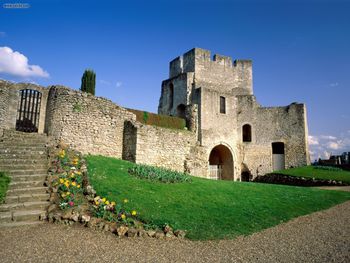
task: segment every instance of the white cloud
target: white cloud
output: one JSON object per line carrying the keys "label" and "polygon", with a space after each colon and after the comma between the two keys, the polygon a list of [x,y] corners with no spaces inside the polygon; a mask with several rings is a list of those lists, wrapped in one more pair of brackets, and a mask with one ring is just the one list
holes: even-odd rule
{"label": "white cloud", "polygon": [[349,130],[343,133],[338,136],[326,135],[318,135],[320,136],[310,135],[309,138],[309,150],[311,160],[314,160],[320,158],[324,159],[328,159],[330,155],[339,155],[343,152],[350,151],[350,134],[349,136],[350,131]]}
{"label": "white cloud", "polygon": [[309,135],[308,138],[309,145],[319,145],[318,139],[314,136]]}
{"label": "white cloud", "polygon": [[337,150],[341,147],[340,146],[337,142],[328,142],[328,148],[332,149],[333,150]]}
{"label": "white cloud", "polygon": [[19,52],[15,51],[8,47],[0,47],[0,73],[5,73],[21,77],[49,77],[49,74],[38,65],[28,65],[28,58]]}
{"label": "white cloud", "polygon": [[116,85],[117,88],[121,87],[123,83],[119,81],[118,82],[117,80]]}
{"label": "white cloud", "polygon": [[337,138],[337,137],[330,135],[322,135],[318,136],[320,139],[327,140],[336,140]]}

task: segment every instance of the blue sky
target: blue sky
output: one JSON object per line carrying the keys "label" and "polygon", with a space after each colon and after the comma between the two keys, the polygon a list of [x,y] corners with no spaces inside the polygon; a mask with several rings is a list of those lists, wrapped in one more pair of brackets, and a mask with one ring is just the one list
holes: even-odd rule
{"label": "blue sky", "polygon": [[[17,3],[21,1],[0,0],[0,47],[9,47],[0,54],[0,67],[2,56],[19,52],[28,59],[26,72],[19,74],[17,69],[0,70],[0,78],[16,81],[32,81],[44,85],[62,84],[76,89],[80,88],[80,78],[85,68],[95,69],[97,76],[96,94],[105,97],[123,106],[157,112],[161,81],[167,78],[169,61],[193,47],[199,47],[237,59],[253,59],[254,91],[258,101],[265,106],[287,105],[292,102],[303,102],[307,104],[311,150],[315,156],[340,153],[345,150],[350,151],[350,111],[349,107],[350,89],[350,1],[316,1],[312,0],[298,1],[201,1],[197,0],[163,1],[63,1],[56,0],[46,1],[26,1],[20,2],[30,4],[29,8],[19,9],[4,8],[4,3]],[[28,65],[38,65],[32,68]]]}

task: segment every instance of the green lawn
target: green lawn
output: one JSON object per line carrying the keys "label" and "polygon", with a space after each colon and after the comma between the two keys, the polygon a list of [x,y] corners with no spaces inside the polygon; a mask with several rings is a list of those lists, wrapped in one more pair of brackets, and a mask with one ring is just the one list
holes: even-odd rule
{"label": "green lawn", "polygon": [[350,173],[349,171],[341,170],[337,171],[320,169],[321,168],[316,168],[313,166],[303,166],[305,167],[301,167],[283,170],[275,172],[273,173],[277,173],[284,174],[299,177],[304,177],[320,179],[332,180],[341,181],[345,182],[350,183]]}
{"label": "green lawn", "polygon": [[160,225],[167,223],[171,225],[176,229],[181,229],[189,231],[187,237],[194,239],[214,239],[233,238],[239,235],[246,235],[278,224],[298,216],[327,208],[350,199],[350,193],[338,191],[321,190],[313,188],[307,188],[286,186],[225,181],[217,181],[202,179],[194,177],[192,183],[185,183],[167,184],[139,179],[129,175],[127,171],[132,163],[112,158],[97,156],[87,156],[90,181],[96,190],[98,194],[118,202],[125,198],[129,199],[128,208],[137,210],[141,219],[149,223]]}
{"label": "green lawn", "polygon": [[8,188],[8,184],[10,183],[10,179],[4,172],[0,172],[0,204],[4,201],[6,194],[6,192]]}

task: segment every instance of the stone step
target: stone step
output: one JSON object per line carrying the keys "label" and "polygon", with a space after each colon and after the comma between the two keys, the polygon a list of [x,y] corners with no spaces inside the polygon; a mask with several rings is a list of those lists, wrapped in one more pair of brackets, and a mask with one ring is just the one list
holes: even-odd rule
{"label": "stone step", "polygon": [[19,160],[47,160],[47,153],[45,152],[40,153],[42,154],[36,153],[19,154],[13,153],[4,153],[0,154],[0,161],[4,161]]}
{"label": "stone step", "polygon": [[12,196],[16,196],[24,194],[43,194],[47,193],[48,189],[48,187],[26,187],[28,188],[23,188],[8,190],[6,194],[7,197]]}
{"label": "stone step", "polygon": [[23,221],[39,221],[41,215],[47,213],[46,210],[42,209],[37,209],[33,210],[22,210],[14,211],[13,214],[12,220],[16,222]]}
{"label": "stone step", "polygon": [[18,169],[9,170],[8,173],[10,175],[28,175],[43,174],[47,174],[48,169],[46,168],[44,169],[22,169],[16,170]]}
{"label": "stone step", "polygon": [[40,181],[40,180],[44,182],[47,176],[47,174],[36,174],[34,175],[10,175],[11,181],[12,182],[18,182],[35,181]]}
{"label": "stone step", "polygon": [[17,170],[32,170],[43,169],[47,168],[47,164],[40,164],[42,163],[38,164],[4,164],[0,164],[0,170],[6,171]]}
{"label": "stone step", "polygon": [[24,144],[22,145],[35,144],[46,144],[48,140],[46,139],[48,138],[16,138],[10,139],[2,137],[0,143],[0,144],[4,144],[13,145],[13,144],[17,145]]}
{"label": "stone step", "polygon": [[32,225],[43,224],[46,222],[44,221],[18,221],[20,222],[10,221],[12,222],[4,223],[0,223],[0,228],[17,227]]}
{"label": "stone step", "polygon": [[31,155],[29,156],[36,155],[47,155],[47,150],[46,148],[44,149],[7,149],[0,148],[0,156],[15,155],[22,156],[26,156]]}
{"label": "stone step", "polygon": [[26,145],[0,145],[0,153],[5,152],[5,153],[9,151],[41,151],[46,150],[46,146],[44,145],[36,145],[32,146]]}
{"label": "stone step", "polygon": [[6,212],[11,211],[15,212],[15,210],[19,210],[23,211],[30,210],[41,210],[45,209],[49,206],[50,202],[46,201],[34,201],[30,202],[17,203],[9,204],[4,204],[0,205],[0,212]]}
{"label": "stone step", "polygon": [[0,224],[7,223],[12,221],[12,213],[10,212],[0,212]]}
{"label": "stone step", "polygon": [[44,182],[42,181],[26,181],[22,182],[10,182],[9,187],[10,190],[19,189],[28,188],[39,187],[43,187]]}
{"label": "stone step", "polygon": [[14,158],[10,159],[0,158],[0,166],[3,165],[15,164],[18,165],[26,165],[47,164],[47,162],[45,158],[39,156],[39,158],[35,158],[19,159]]}
{"label": "stone step", "polygon": [[42,193],[40,194],[24,194],[18,195],[6,196],[5,204],[10,204],[27,202],[46,201],[48,201],[50,196],[48,193]]}

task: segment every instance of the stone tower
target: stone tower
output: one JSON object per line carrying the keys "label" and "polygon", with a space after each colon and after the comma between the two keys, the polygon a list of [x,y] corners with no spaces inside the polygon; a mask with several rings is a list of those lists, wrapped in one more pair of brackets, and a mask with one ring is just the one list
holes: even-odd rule
{"label": "stone tower", "polygon": [[197,132],[198,144],[205,149],[208,168],[208,176],[219,177],[223,179],[245,179],[274,170],[303,165],[309,163],[307,135],[306,109],[304,104],[294,104],[284,107],[261,107],[253,94],[252,60],[233,60],[229,57],[215,54],[212,60],[210,51],[198,48],[194,48],[170,62],[169,78],[163,81],[158,113],[186,118],[189,129]]}

